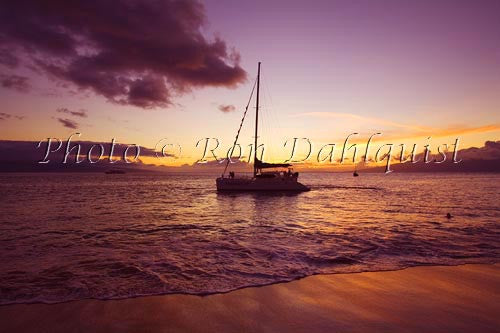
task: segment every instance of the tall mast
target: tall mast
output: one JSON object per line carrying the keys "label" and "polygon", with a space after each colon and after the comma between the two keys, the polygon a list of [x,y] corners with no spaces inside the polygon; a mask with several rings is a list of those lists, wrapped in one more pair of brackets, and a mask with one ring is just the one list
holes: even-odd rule
{"label": "tall mast", "polygon": [[260,72],[261,62],[258,62],[258,67],[257,84],[256,103],[256,107],[255,128],[255,133],[254,154],[254,177],[256,176],[257,172],[257,161],[258,133],[258,123],[259,103],[259,99],[260,79]]}

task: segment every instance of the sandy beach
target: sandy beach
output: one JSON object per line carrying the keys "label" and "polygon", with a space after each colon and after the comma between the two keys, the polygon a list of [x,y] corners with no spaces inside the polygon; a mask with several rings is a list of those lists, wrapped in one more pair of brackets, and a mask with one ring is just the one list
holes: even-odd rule
{"label": "sandy beach", "polygon": [[490,265],[436,266],[416,267],[395,271],[311,276],[297,281],[260,287],[247,288],[227,293],[207,296],[171,295],[135,298],[122,300],[86,300],[55,304],[21,304],[0,307],[0,330],[4,332],[334,332],[500,332],[500,264]]}

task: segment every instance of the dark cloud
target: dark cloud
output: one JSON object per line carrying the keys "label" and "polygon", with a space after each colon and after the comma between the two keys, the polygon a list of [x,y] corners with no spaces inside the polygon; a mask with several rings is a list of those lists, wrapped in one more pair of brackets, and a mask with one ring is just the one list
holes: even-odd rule
{"label": "dark cloud", "polygon": [[87,116],[87,112],[85,109],[81,109],[77,111],[71,110],[67,108],[59,108],[55,110],[57,111],[55,112],[63,113],[79,117],[86,118]]}
{"label": "dark cloud", "polygon": [[170,102],[170,97],[163,78],[158,76],[150,76],[134,80],[130,85],[127,102],[138,107],[149,108],[155,107],[156,104],[166,105]]}
{"label": "dark cloud", "polygon": [[229,50],[224,41],[218,38],[210,41],[200,32],[206,21],[203,4],[193,0],[140,1],[126,0],[86,0],[41,2],[33,0],[4,1],[0,5],[0,43],[12,50],[9,57],[0,58],[14,66],[21,58],[30,60],[32,66],[53,78],[71,83],[84,90],[91,90],[115,103],[133,105],[144,108],[164,107],[172,104],[172,95],[182,93],[197,87],[211,86],[232,87],[245,80],[246,74],[239,64],[239,54]]}
{"label": "dark cloud", "polygon": [[236,110],[235,106],[231,105],[220,105],[219,104],[218,109],[221,111],[225,113],[227,113],[232,112]]}
{"label": "dark cloud", "polygon": [[29,79],[26,77],[17,75],[1,74],[0,75],[0,83],[3,88],[12,89],[21,92],[27,92],[31,89],[31,85],[28,83]]}
{"label": "dark cloud", "polygon": [[13,118],[20,120],[24,119],[24,116],[11,115],[11,114],[0,112],[0,120],[5,120]]}
{"label": "dark cloud", "polygon": [[57,118],[58,121],[65,127],[72,129],[77,129],[78,127],[78,123],[73,120],[65,118]]}

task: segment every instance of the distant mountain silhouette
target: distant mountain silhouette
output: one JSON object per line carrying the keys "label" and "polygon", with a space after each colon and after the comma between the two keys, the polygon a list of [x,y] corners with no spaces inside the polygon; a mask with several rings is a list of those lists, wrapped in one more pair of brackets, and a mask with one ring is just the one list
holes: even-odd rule
{"label": "distant mountain silhouette", "polygon": [[[464,159],[459,163],[455,163],[448,161],[440,164],[430,163],[426,164],[421,161],[418,163],[412,164],[411,162],[401,163],[391,165],[391,170],[395,172],[500,172],[500,159],[486,160],[474,159],[468,160]],[[359,172],[385,172],[385,166],[381,167],[376,167],[363,169]]]}
{"label": "distant mountain silhouette", "polygon": [[[500,172],[500,141],[486,141],[484,146],[479,148],[475,147],[459,150],[457,154],[457,160],[459,163],[453,163],[453,152],[446,152],[447,160],[442,163],[436,163],[432,162],[428,163],[423,163],[423,153],[417,155],[415,159],[420,161],[416,163],[407,162],[391,164],[391,169],[395,172]],[[385,172],[385,166],[376,166],[378,167],[365,168],[360,171],[364,172]],[[441,160],[443,156],[430,155],[429,160],[437,159]]]}
{"label": "distant mountain silhouette", "polygon": [[[224,170],[225,161],[210,161],[206,163],[200,163],[186,164],[182,166],[157,166],[145,164],[140,160],[134,163],[125,163],[121,157],[127,145],[123,144],[115,144],[113,159],[117,162],[112,164],[106,159],[93,164],[88,162],[87,156],[82,163],[75,163],[75,155],[74,151],[69,157],[67,163],[62,163],[65,151],[65,145],[59,151],[49,156],[50,162],[45,164],[38,163],[45,155],[44,146],[37,148],[38,142],[30,141],[16,141],[0,140],[0,172],[103,172],[110,169],[122,169],[128,172],[146,171],[169,172],[208,172],[219,173]],[[422,154],[417,155],[418,163],[407,162],[402,164],[395,161],[391,164],[391,169],[396,172],[500,172],[500,141],[487,141],[484,146],[479,148],[475,147],[459,150],[457,154],[460,163],[452,163],[452,153],[448,151],[446,162],[440,164],[432,163],[424,164]],[[82,153],[80,159],[85,156],[92,145],[102,144],[105,150],[105,157],[109,156],[110,142],[77,141],[73,144],[80,144]],[[232,171],[241,172],[252,172],[252,165],[244,161],[235,160],[229,167]],[[359,172],[384,172],[386,167],[381,164],[375,167],[364,166]],[[141,147],[141,156],[154,157],[155,153],[152,148]],[[303,171],[309,171],[307,165],[296,165]],[[136,152],[132,148],[129,153],[131,159]],[[321,171],[316,169],[310,168],[311,171]],[[98,158],[92,155],[93,160]]]}
{"label": "distant mountain silhouette", "polygon": [[[38,163],[44,159],[46,152],[46,143],[44,143],[37,149],[38,142],[30,141],[14,141],[0,140],[0,172],[63,172],[67,171],[74,172],[103,172],[109,169],[122,169],[130,171],[145,170],[149,168],[141,162],[133,163],[127,163],[122,159],[123,153],[127,146],[123,144],[114,144],[113,160],[116,163],[109,163],[109,159],[102,160],[92,164],[88,160],[88,151],[94,145],[101,145],[104,149],[103,157],[109,157],[109,153],[111,149],[111,142],[105,142],[76,141],[70,144],[70,148],[79,143],[81,148],[79,157],[80,163],[75,163],[76,153],[76,149],[72,150],[67,159],[67,163],[63,163],[66,148],[64,143],[58,151],[49,154],[48,159],[50,163]],[[155,156],[154,150],[144,147],[140,147],[141,156]],[[98,161],[99,148],[93,148],[91,157],[94,161]],[[135,154],[135,148],[131,148],[127,155],[132,160]]]}

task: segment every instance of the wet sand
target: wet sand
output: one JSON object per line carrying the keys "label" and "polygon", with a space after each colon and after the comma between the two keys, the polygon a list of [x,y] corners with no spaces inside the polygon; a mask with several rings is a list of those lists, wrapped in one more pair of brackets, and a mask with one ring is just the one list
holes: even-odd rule
{"label": "wet sand", "polygon": [[416,267],[398,271],[348,274],[318,275],[291,282],[261,287],[247,288],[228,293],[207,296],[173,295],[146,297],[122,300],[85,300],[50,305],[42,304],[0,306],[0,331],[5,332],[335,332],[500,332],[500,264],[491,265],[437,266]]}

